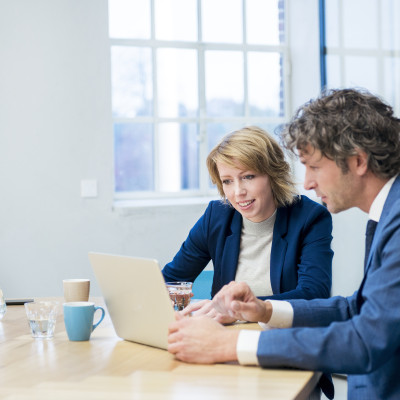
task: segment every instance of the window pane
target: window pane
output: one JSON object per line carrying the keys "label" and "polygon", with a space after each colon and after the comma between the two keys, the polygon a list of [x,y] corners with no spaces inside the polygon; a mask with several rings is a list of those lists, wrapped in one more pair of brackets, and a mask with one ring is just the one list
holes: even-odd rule
{"label": "window pane", "polygon": [[379,88],[377,78],[377,61],[375,57],[359,56],[349,56],[345,58],[345,78],[346,76],[345,86],[356,87],[360,87],[367,88],[370,92],[378,93]]}
{"label": "window pane", "polygon": [[155,19],[156,39],[163,40],[172,40],[193,41],[197,41],[197,2],[194,0],[155,0]]}
{"label": "window pane", "polygon": [[278,133],[282,127],[278,124],[256,124],[256,126],[257,126],[264,130],[268,133],[279,143],[280,141],[279,135]]}
{"label": "window pane", "polygon": [[233,123],[224,123],[208,123],[207,126],[207,155],[213,148],[225,135],[243,127],[245,124],[239,124],[237,125]]}
{"label": "window pane", "polygon": [[109,8],[109,35],[113,38],[134,38],[143,39],[150,38],[150,0],[108,0]]}
{"label": "window pane", "polygon": [[157,54],[158,88],[158,99],[159,115],[163,117],[173,117],[196,116],[198,108],[198,92],[197,87],[198,83],[197,66],[197,54],[195,50],[179,49],[160,49]]}
{"label": "window pane", "polygon": [[400,50],[400,26],[399,22],[400,18],[400,2],[391,0],[382,0],[382,38],[383,46],[385,50]]}
{"label": "window pane", "polygon": [[344,44],[345,48],[376,48],[378,45],[378,31],[377,33],[378,24],[377,17],[378,13],[376,0],[347,0],[342,2],[343,10]]}
{"label": "window pane", "polygon": [[327,47],[339,47],[339,22],[340,21],[339,14],[339,10],[338,8],[339,4],[338,0],[325,0],[325,13],[326,19],[325,17],[326,27],[325,25],[326,43]]}
{"label": "window pane", "polygon": [[243,60],[243,54],[240,52],[226,51],[209,51],[205,53],[205,85],[207,113],[210,116],[240,116],[244,114]]}
{"label": "window pane", "polygon": [[113,46],[111,51],[112,73],[112,105],[114,117],[130,117],[152,115],[152,82],[151,51],[147,48]]}
{"label": "window pane", "polygon": [[284,15],[282,10],[280,13],[279,6],[280,0],[247,0],[246,4],[247,6],[246,18],[247,36],[247,43],[256,44],[279,45],[284,39]]}
{"label": "window pane", "polygon": [[145,191],[154,190],[153,177],[153,139],[152,124],[128,123],[114,123],[114,143],[115,165],[115,189],[118,192],[131,191]]}
{"label": "window pane", "polygon": [[243,43],[242,3],[242,0],[202,0],[202,40],[205,42]]}
{"label": "window pane", "polygon": [[268,53],[248,52],[248,92],[250,115],[255,116],[284,116],[282,69],[282,61],[280,53]]}
{"label": "window pane", "polygon": [[336,55],[327,55],[326,58],[326,64],[327,76],[328,86],[331,88],[338,88],[343,86],[342,83],[341,73],[340,56]]}
{"label": "window pane", "polygon": [[396,114],[399,114],[400,108],[400,94],[398,89],[400,86],[400,57],[387,57],[384,61],[384,99],[389,102],[393,106],[396,111]]}
{"label": "window pane", "polygon": [[159,189],[163,192],[176,192],[187,189],[195,189],[199,188],[199,180],[198,169],[199,165],[198,154],[198,145],[197,124],[163,123],[159,124],[159,144],[158,155]]}

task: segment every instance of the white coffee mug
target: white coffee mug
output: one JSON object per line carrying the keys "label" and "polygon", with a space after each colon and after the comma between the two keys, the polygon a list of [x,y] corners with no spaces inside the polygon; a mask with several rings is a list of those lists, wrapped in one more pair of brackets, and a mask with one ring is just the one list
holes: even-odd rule
{"label": "white coffee mug", "polygon": [[90,279],[63,279],[63,286],[65,302],[69,302],[88,301],[89,297],[90,287]]}

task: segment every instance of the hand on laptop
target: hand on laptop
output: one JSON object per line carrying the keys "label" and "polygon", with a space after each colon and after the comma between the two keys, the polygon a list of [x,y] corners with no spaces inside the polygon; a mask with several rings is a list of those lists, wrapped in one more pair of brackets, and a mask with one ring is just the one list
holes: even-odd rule
{"label": "hand on laptop", "polygon": [[193,315],[198,316],[207,316],[215,320],[220,323],[224,324],[228,324],[232,323],[236,321],[236,319],[226,314],[225,315],[220,313],[215,309],[212,300],[200,300],[202,301],[195,302],[190,304],[185,308],[178,313],[182,316],[190,316],[193,312]]}
{"label": "hand on laptop", "polygon": [[168,351],[176,356],[179,360],[187,362],[208,364],[212,363],[221,362],[233,361],[237,360],[236,350],[236,346],[239,330],[229,330],[214,320],[206,316],[188,318],[176,313],[177,320],[169,325],[168,346]]}

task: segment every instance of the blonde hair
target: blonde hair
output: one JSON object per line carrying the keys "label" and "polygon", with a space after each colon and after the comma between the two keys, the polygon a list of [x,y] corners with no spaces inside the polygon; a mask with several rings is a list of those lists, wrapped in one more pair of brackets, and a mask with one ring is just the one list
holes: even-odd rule
{"label": "blonde hair", "polygon": [[207,167],[212,181],[216,186],[222,198],[226,200],[221,179],[220,178],[217,163],[222,163],[230,166],[234,166],[239,163],[250,170],[269,177],[274,200],[277,207],[292,204],[295,200],[297,193],[293,180],[289,164],[285,159],[284,152],[275,139],[259,127],[249,126],[233,132],[227,135],[212,149],[207,158]]}

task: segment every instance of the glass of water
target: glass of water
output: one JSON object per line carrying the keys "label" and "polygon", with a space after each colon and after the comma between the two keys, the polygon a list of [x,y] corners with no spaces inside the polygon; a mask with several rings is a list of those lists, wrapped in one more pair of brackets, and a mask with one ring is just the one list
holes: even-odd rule
{"label": "glass of water", "polygon": [[174,309],[177,311],[183,310],[190,302],[192,295],[192,282],[167,282],[166,284],[170,297],[170,298],[174,305]]}
{"label": "glass of water", "polygon": [[53,338],[56,322],[59,306],[59,302],[49,301],[38,301],[36,302],[25,303],[25,308],[26,312],[32,335],[32,337],[37,338]]}
{"label": "glass of water", "polygon": [[7,306],[6,308],[6,304],[2,290],[0,288],[0,321],[3,318],[6,312]]}

